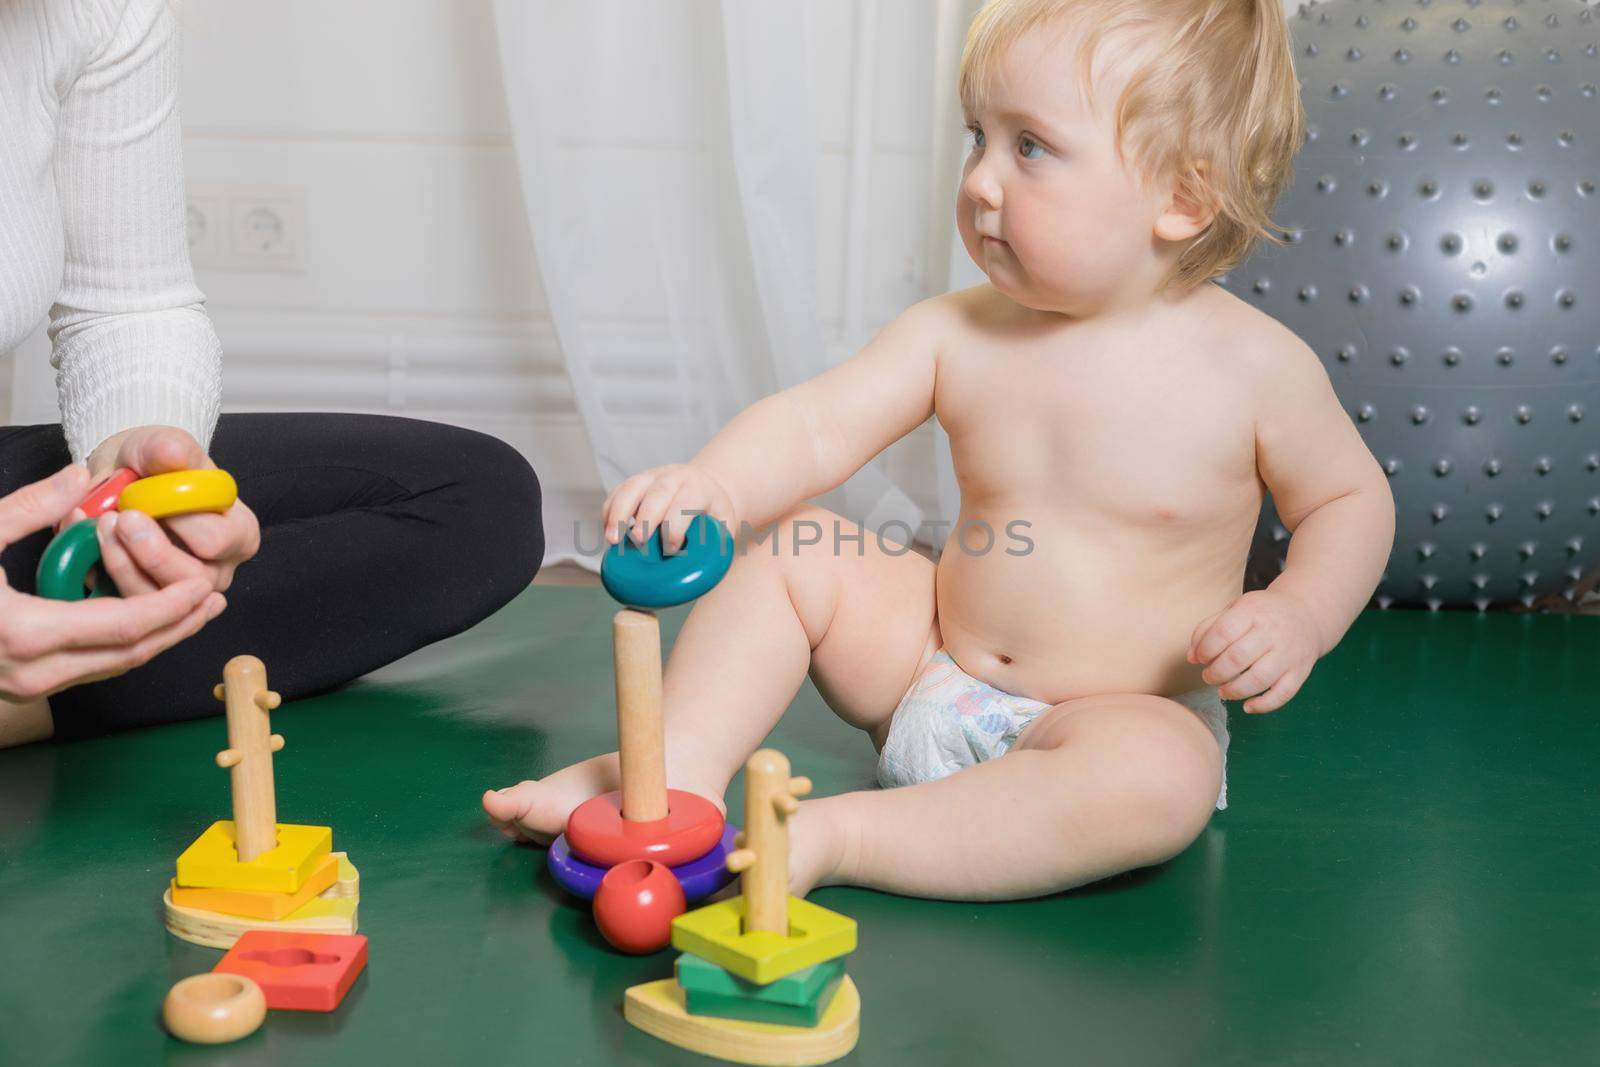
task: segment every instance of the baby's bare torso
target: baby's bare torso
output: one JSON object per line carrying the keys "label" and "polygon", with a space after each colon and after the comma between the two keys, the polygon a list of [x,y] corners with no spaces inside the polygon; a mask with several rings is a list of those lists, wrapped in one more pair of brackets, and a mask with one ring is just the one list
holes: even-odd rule
{"label": "baby's bare torso", "polygon": [[1261,314],[1212,284],[1165,308],[1136,337],[1125,327],[1029,317],[987,286],[961,293],[963,327],[940,348],[935,413],[949,437],[961,499],[960,520],[939,562],[936,582],[938,621],[944,645],[965,670],[1001,689],[1052,703],[1103,693],[1174,694],[1201,687],[1201,667],[1185,661],[1190,636],[1200,621],[1228,606],[1241,592],[1246,557],[1264,492],[1256,464],[1251,382],[1241,352],[1261,330]]}

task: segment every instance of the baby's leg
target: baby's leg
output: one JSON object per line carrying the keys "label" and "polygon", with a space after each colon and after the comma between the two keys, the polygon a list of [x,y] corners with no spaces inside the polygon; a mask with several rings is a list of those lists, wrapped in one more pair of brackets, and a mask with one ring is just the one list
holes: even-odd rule
{"label": "baby's leg", "polygon": [[1221,779],[1221,755],[1212,734],[1190,709],[1163,697],[1115,694],[1070,700],[1039,715],[1006,755],[937,780],[908,787],[846,794],[803,802],[791,830],[797,856],[829,851],[810,842],[843,839],[837,867],[794,871],[794,890],[804,893],[815,884],[857,884],[908,895],[961,899],[1014,899],[1054,892],[1169,859],[1187,847],[1205,826],[1217,800]]}
{"label": "baby's leg", "polygon": [[[884,551],[870,531],[858,542],[835,539],[835,522],[851,534],[857,529],[827,510],[805,506],[785,518],[765,541],[744,545],[725,579],[696,603],[672,647],[664,675],[663,716],[668,785],[720,800],[729,782],[779,719],[809,671],[828,703],[841,717],[882,741],[891,714],[921,666],[937,648],[933,563],[912,552]],[[587,798],[618,787],[617,755],[610,753],[574,765],[540,780],[484,794],[488,815],[509,834],[546,841],[561,831],[571,810]]]}

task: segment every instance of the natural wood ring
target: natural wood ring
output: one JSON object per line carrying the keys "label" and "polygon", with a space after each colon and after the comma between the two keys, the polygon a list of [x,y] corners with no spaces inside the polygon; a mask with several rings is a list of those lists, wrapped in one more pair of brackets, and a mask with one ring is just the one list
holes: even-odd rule
{"label": "natural wood ring", "polygon": [[240,975],[210,972],[182,979],[171,988],[163,1004],[163,1020],[168,1030],[176,1037],[192,1043],[217,1044],[241,1039],[258,1029],[265,1018],[267,1007],[263,991],[254,980]]}

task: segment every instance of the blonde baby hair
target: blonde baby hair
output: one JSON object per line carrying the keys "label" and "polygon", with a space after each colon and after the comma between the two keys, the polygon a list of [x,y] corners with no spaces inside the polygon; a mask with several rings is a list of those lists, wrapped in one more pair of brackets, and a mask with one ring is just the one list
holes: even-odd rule
{"label": "blonde baby hair", "polygon": [[1079,44],[1075,60],[1085,99],[1093,102],[1094,63],[1105,40],[1125,41],[1140,59],[1113,110],[1119,157],[1154,188],[1174,187],[1213,212],[1213,222],[1186,245],[1166,284],[1184,292],[1240,264],[1260,239],[1283,245],[1282,231],[1270,218],[1277,199],[1292,178],[1292,160],[1305,138],[1305,123],[1282,0],[994,0],[979,11],[968,29],[960,70],[959,95],[969,118],[982,108],[993,73],[1011,44],[1031,28],[1048,25],[1077,31]]}

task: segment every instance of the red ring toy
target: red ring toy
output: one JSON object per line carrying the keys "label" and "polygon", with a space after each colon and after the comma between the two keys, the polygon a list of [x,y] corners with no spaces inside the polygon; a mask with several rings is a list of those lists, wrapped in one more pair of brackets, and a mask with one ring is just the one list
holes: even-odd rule
{"label": "red ring toy", "polygon": [[711,801],[690,792],[668,789],[668,816],[648,822],[631,822],[622,818],[620,790],[589,799],[571,813],[565,833],[572,852],[589,864],[608,868],[635,859],[653,860],[670,867],[686,863],[705,855],[720,841],[724,827],[724,815]]}
{"label": "red ring toy", "polygon": [[124,489],[140,478],[137,472],[128,468],[120,468],[90,489],[78,506],[83,511],[86,518],[95,518],[104,513],[116,509],[120,497]]}

